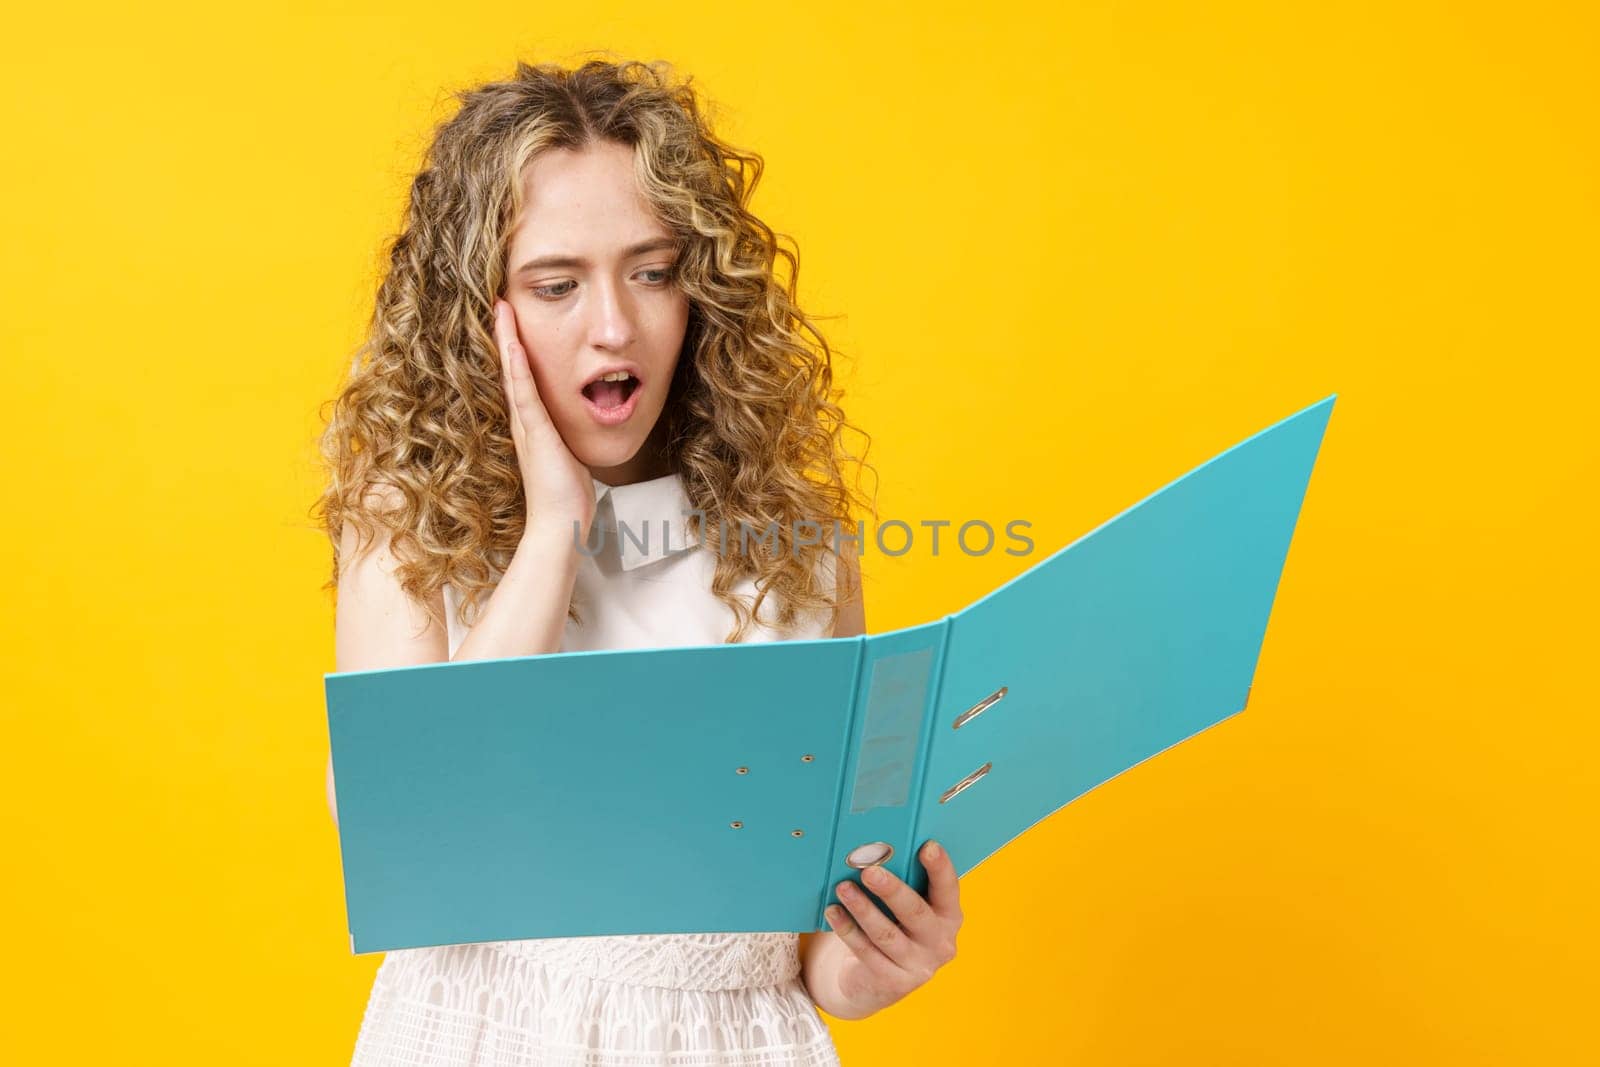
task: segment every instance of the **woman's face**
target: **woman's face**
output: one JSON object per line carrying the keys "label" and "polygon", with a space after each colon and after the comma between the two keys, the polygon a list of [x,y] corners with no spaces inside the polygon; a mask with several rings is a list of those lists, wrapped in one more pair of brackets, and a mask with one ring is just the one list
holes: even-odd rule
{"label": "woman's face", "polygon": [[[605,484],[624,484],[660,473],[658,427],[688,323],[689,301],[674,281],[675,242],[637,188],[631,147],[607,141],[593,144],[578,152],[562,149],[543,152],[528,165],[524,177],[525,207],[511,237],[505,297],[515,312],[520,340],[528,354],[540,397],[555,426],[576,458]],[[595,381],[613,368],[625,371],[632,379],[616,384]]]}

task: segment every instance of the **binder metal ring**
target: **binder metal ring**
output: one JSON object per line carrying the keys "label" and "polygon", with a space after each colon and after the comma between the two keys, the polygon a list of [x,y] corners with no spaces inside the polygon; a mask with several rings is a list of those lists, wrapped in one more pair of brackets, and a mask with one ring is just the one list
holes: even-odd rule
{"label": "binder metal ring", "polygon": [[1001,686],[998,690],[964,712],[953,722],[952,729],[958,729],[1004,697],[1008,690],[1008,686]]}
{"label": "binder metal ring", "polygon": [[962,780],[944,792],[940,799],[939,803],[945,803],[973,784],[988,773],[992,767],[992,761],[986,763]]}

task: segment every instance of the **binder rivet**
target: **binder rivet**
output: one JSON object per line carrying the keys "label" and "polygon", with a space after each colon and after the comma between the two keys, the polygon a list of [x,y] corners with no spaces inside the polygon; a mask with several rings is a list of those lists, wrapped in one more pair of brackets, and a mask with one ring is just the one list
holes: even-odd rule
{"label": "binder rivet", "polygon": [[806,754],[801,757],[803,762],[812,762],[815,757],[811,754]]}
{"label": "binder rivet", "polygon": [[736,769],[736,773],[741,775],[748,774],[749,768],[745,766],[741,766]]}
{"label": "binder rivet", "polygon": [[742,828],[743,824],[742,821],[737,820],[730,822],[730,827],[734,829]]}
{"label": "binder rivet", "polygon": [[799,838],[803,836],[804,830],[796,829],[791,832],[791,837]]}

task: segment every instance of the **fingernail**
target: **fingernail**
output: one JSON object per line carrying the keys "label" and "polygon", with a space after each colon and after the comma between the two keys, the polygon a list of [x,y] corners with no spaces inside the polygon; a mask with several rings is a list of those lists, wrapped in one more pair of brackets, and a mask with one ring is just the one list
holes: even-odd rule
{"label": "fingernail", "polygon": [[930,842],[926,847],[925,852],[926,858],[930,860],[936,860],[941,856],[941,851],[937,843]]}
{"label": "fingernail", "polygon": [[871,866],[864,871],[863,876],[864,880],[870,884],[876,886],[882,886],[888,883],[887,873],[881,867]]}

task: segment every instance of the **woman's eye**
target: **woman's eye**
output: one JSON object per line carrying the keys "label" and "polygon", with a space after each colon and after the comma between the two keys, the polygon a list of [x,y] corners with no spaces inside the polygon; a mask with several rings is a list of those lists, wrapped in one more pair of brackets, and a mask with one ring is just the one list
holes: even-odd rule
{"label": "woman's eye", "polygon": [[564,282],[546,286],[534,287],[531,291],[537,296],[548,299],[563,296],[571,289],[561,289],[560,286],[576,284],[569,280]]}
{"label": "woman's eye", "polygon": [[[562,282],[544,286],[532,287],[531,292],[541,298],[551,300],[562,298],[572,291],[570,287],[577,283],[569,279]],[[639,272],[642,275],[657,277],[647,277],[646,281],[655,286],[662,286],[671,281],[671,267],[649,269]]]}

